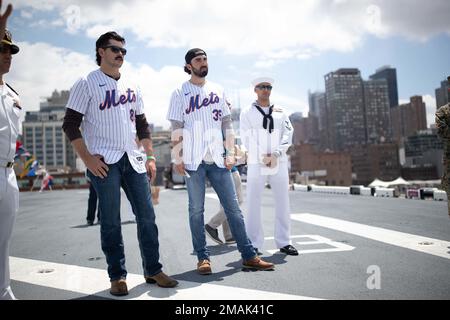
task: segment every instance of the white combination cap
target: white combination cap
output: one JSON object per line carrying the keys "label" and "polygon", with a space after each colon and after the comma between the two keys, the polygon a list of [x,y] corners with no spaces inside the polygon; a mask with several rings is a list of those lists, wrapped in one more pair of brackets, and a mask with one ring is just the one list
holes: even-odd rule
{"label": "white combination cap", "polygon": [[260,84],[263,83],[270,83],[268,84],[273,85],[274,81],[274,79],[269,77],[258,77],[252,81],[252,85],[255,87]]}

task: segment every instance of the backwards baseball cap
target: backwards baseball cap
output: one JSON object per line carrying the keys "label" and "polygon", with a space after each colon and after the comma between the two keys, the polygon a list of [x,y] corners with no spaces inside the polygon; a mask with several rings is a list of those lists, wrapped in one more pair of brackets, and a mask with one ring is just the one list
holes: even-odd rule
{"label": "backwards baseball cap", "polygon": [[11,54],[15,54],[19,52],[19,47],[12,42],[12,37],[11,32],[10,32],[7,30],[5,30],[5,34],[3,40],[1,40],[1,44],[4,45],[4,44],[9,45],[11,50]]}
{"label": "backwards baseball cap", "polygon": [[205,51],[199,48],[193,48],[188,51],[185,56],[185,60],[186,64],[190,64],[193,58],[197,57],[198,56],[203,55],[207,56]]}
{"label": "backwards baseball cap", "polygon": [[268,84],[273,85],[274,81],[274,79],[269,77],[260,77],[255,79],[251,82],[254,87],[262,83],[270,83]]}

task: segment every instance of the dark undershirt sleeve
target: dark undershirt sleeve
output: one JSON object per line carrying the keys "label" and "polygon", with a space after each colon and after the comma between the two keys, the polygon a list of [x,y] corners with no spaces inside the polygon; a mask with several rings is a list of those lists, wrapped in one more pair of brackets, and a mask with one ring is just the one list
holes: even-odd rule
{"label": "dark undershirt sleeve", "polygon": [[83,118],[83,114],[67,107],[63,122],[62,128],[69,140],[72,141],[82,137],[82,135],[80,129],[79,129]]}
{"label": "dark undershirt sleeve", "polygon": [[151,133],[150,135],[149,125],[146,119],[145,114],[140,114],[142,115],[136,115],[136,129],[139,140],[146,139],[151,139]]}

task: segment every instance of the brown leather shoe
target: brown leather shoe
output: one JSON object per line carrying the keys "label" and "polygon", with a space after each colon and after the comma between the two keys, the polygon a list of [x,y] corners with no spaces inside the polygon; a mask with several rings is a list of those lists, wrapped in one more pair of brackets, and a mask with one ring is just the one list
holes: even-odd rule
{"label": "brown leather shoe", "polygon": [[116,296],[121,296],[128,295],[128,291],[126,281],[125,279],[121,279],[117,280],[111,281],[111,285],[110,294]]}
{"label": "brown leather shoe", "polygon": [[261,259],[261,258],[257,256],[253,258],[245,261],[243,263],[243,267],[246,268],[260,270],[273,270],[274,268],[274,264],[272,263],[267,262]]}
{"label": "brown leather shoe", "polygon": [[209,260],[205,259],[206,260],[202,260],[197,263],[197,270],[199,274],[203,275],[207,275],[212,274],[211,264]]}
{"label": "brown leather shoe", "polygon": [[144,276],[146,283],[154,284],[156,283],[159,287],[168,288],[172,288],[178,285],[178,281],[168,276],[165,273],[161,272],[153,276]]}

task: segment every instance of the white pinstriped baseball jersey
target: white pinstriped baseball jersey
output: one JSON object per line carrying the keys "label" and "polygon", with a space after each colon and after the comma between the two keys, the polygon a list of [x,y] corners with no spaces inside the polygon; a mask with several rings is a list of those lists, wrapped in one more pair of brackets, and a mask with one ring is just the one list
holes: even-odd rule
{"label": "white pinstriped baseball jersey", "polygon": [[144,106],[139,88],[130,82],[122,75],[120,79],[116,81],[98,69],[77,81],[71,89],[69,99],[66,107],[74,110],[84,115],[82,127],[84,140],[90,153],[102,155],[107,164],[113,164],[120,160],[125,152],[134,168],[140,174],[146,172],[145,164],[146,160],[145,155],[140,152],[136,143],[136,130],[135,117],[144,113]]}
{"label": "white pinstriped baseball jersey", "polygon": [[195,85],[188,81],[173,92],[167,116],[167,119],[181,122],[184,124],[183,135],[183,161],[187,170],[195,171],[201,163],[209,149],[209,151],[215,164],[220,168],[224,168],[224,153],[222,127],[222,117],[230,115],[230,110],[226,100],[225,94],[221,86],[208,81],[202,86]]}

